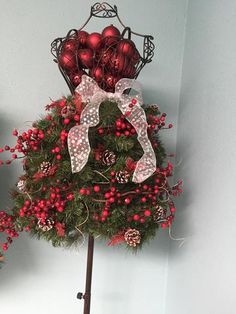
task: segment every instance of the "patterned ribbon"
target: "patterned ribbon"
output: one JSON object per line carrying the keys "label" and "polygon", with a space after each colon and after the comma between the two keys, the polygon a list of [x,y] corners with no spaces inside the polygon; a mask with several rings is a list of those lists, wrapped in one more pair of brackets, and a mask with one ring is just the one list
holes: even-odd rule
{"label": "patterned ribbon", "polygon": [[[75,173],[81,171],[86,164],[91,150],[88,137],[89,128],[96,126],[99,122],[99,108],[101,103],[105,101],[115,102],[120,110],[137,132],[137,138],[142,148],[144,153],[140,160],[137,162],[132,181],[136,183],[141,183],[151,176],[156,171],[156,158],[147,133],[147,122],[145,112],[141,106],[143,102],[142,100],[141,87],[139,83],[130,79],[124,78],[119,80],[116,84],[114,93],[107,92],[101,89],[93,79],[83,74],[81,82],[75,91],[82,97],[82,102],[87,103],[81,114],[80,125],[72,127],[68,135],[68,147],[70,155],[72,172]],[[132,88],[138,93],[134,96],[124,94],[124,91]],[[133,98],[137,99],[137,103],[131,108],[129,106]]]}

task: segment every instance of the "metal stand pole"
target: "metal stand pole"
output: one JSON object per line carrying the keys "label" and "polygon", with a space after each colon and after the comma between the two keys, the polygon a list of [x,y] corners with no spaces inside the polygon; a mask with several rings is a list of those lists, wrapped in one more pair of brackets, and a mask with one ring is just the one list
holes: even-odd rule
{"label": "metal stand pole", "polygon": [[88,242],[87,261],[86,280],[85,292],[84,294],[80,292],[77,294],[77,298],[80,299],[84,298],[84,314],[90,314],[91,293],[92,276],[93,262],[94,244],[94,240],[93,236],[89,236]]}

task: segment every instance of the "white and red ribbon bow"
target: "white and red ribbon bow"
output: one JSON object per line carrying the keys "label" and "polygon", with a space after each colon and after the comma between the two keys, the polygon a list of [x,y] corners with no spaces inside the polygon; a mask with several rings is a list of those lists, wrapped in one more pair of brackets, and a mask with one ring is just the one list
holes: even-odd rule
{"label": "white and red ribbon bow", "polygon": [[[141,106],[143,102],[140,83],[127,78],[120,79],[116,84],[114,93],[107,92],[101,89],[93,79],[83,74],[81,82],[75,91],[82,97],[82,102],[87,104],[81,114],[80,125],[72,127],[68,135],[68,147],[71,160],[72,173],[80,172],[86,164],[88,160],[91,149],[90,147],[88,135],[89,128],[96,126],[99,122],[99,108],[101,103],[108,100],[109,101],[117,103],[119,109],[135,129],[137,133],[137,138],[142,148],[144,153],[140,160],[137,162],[132,181],[136,183],[141,183],[151,176],[156,171],[156,157],[147,133],[147,122],[145,112]],[[134,96],[124,94],[124,91],[131,88],[138,93]],[[134,97],[138,102],[130,109],[130,103]]]}

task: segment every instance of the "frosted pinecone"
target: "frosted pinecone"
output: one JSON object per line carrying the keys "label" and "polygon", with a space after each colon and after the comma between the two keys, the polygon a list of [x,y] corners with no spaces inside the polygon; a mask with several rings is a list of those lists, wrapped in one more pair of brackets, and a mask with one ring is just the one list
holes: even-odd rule
{"label": "frosted pinecone", "polygon": [[40,170],[41,170],[43,174],[47,176],[49,173],[52,166],[50,162],[46,161],[45,161],[41,163],[40,166]]}
{"label": "frosted pinecone", "polygon": [[17,184],[17,188],[22,192],[25,192],[26,190],[26,180],[20,179]]}
{"label": "frosted pinecone", "polygon": [[128,182],[130,177],[130,173],[128,171],[124,170],[121,170],[117,172],[116,175],[116,179],[118,183],[124,184]]}
{"label": "frosted pinecone", "polygon": [[46,232],[52,229],[54,224],[54,221],[53,220],[49,218],[50,219],[46,219],[44,222],[42,219],[39,219],[37,224],[39,229],[40,229],[45,232]]}
{"label": "frosted pinecone", "polygon": [[103,163],[104,164],[108,166],[110,166],[116,163],[116,156],[114,152],[107,150],[105,150],[102,155],[102,158],[101,159]]}
{"label": "frosted pinecone", "polygon": [[141,238],[140,232],[138,230],[134,229],[130,229],[132,228],[128,229],[125,233],[124,238],[127,244],[132,247],[136,247],[138,243],[139,244],[140,244]]}
{"label": "frosted pinecone", "polygon": [[153,216],[153,220],[157,223],[160,223],[166,220],[166,211],[167,213],[166,208],[165,210],[162,206],[158,205],[157,204],[155,212]]}

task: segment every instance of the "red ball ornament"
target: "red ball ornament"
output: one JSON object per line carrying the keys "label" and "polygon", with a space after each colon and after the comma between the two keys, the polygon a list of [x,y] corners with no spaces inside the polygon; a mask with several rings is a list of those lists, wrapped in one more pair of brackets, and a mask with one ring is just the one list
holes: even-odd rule
{"label": "red ball ornament", "polygon": [[139,62],[141,57],[139,53],[135,47],[135,50],[131,57],[131,61],[134,65]]}
{"label": "red ball ornament", "polygon": [[101,48],[102,44],[102,35],[98,33],[95,32],[88,35],[86,42],[87,46],[91,49],[93,50],[97,50]]}
{"label": "red ball ornament", "polygon": [[90,49],[82,49],[78,50],[78,56],[79,60],[83,67],[88,68],[92,68],[93,64],[93,51]]}
{"label": "red ball ornament", "polygon": [[120,77],[116,77],[109,73],[105,75],[105,81],[107,88],[107,90],[113,90],[117,82],[119,81]]}
{"label": "red ball ornament", "polygon": [[89,73],[89,75],[93,78],[98,82],[102,81],[104,77],[104,73],[102,68],[100,67],[96,67],[92,69],[91,69]]}
{"label": "red ball ornament", "polygon": [[119,42],[117,46],[117,50],[118,52],[127,56],[131,58],[134,54],[136,49],[135,46],[135,45],[131,40],[127,39],[124,39],[120,41]]}
{"label": "red ball ornament", "polygon": [[110,60],[113,54],[113,52],[111,48],[104,48],[100,50],[99,49],[97,56],[96,55],[96,60],[99,65],[101,64],[102,65],[106,65]]}
{"label": "red ball ornament", "polygon": [[135,65],[129,64],[124,70],[122,73],[124,77],[130,78],[134,78],[136,70],[134,66]]}
{"label": "red ball ornament", "polygon": [[89,34],[85,31],[78,31],[77,34],[77,38],[78,36],[79,43],[81,46],[85,46],[86,44],[87,38]]}
{"label": "red ball ornament", "polygon": [[68,51],[75,52],[75,50],[76,50],[78,46],[78,42],[74,39],[67,39],[69,40],[65,40],[62,45],[62,51]]}
{"label": "red ball ornament", "polygon": [[111,25],[107,27],[102,31],[102,36],[104,39],[105,44],[109,46],[114,45],[117,43],[118,43],[120,36],[120,32],[117,28],[112,25]]}
{"label": "red ball ornament", "polygon": [[109,67],[113,74],[114,73],[120,73],[125,70],[125,69],[129,63],[129,62],[128,58],[123,55],[124,54],[119,53],[112,56],[109,65]]}
{"label": "red ball ornament", "polygon": [[119,36],[120,36],[120,32],[119,29],[118,29],[114,26],[111,24],[111,25],[104,28],[102,32],[102,36],[104,37]]}
{"label": "red ball ornament", "polygon": [[64,51],[66,52],[62,52],[59,57],[59,64],[62,68],[66,70],[71,71],[76,68],[76,61],[74,53],[73,53],[70,51]]}

